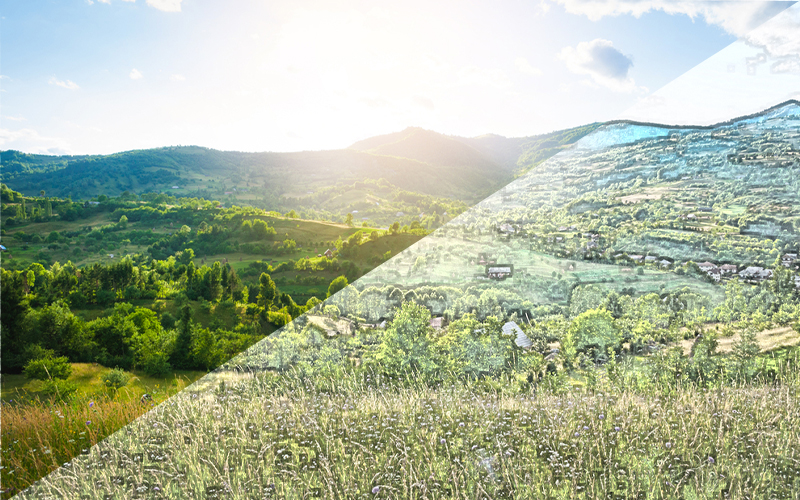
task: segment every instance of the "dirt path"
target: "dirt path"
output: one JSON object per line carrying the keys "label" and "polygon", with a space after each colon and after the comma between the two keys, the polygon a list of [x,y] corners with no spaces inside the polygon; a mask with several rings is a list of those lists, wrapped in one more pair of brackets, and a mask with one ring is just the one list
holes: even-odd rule
{"label": "dirt path", "polygon": [[[781,347],[792,346],[800,344],[800,334],[791,327],[781,327],[756,333],[756,337],[762,352],[770,351]],[[718,338],[718,347],[717,351],[721,353],[728,353],[732,351],[734,343],[739,340],[739,333],[730,337]],[[687,356],[691,351],[691,347],[693,343],[693,338],[679,342]]]}

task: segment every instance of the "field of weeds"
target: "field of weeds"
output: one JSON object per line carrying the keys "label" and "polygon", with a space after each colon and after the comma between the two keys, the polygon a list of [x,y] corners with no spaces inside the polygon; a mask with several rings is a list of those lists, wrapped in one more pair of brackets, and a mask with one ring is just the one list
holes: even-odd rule
{"label": "field of weeds", "polygon": [[601,383],[597,391],[521,391],[476,381],[431,387],[410,381],[397,382],[364,373],[312,378],[268,372],[230,378],[231,373],[213,373],[24,492],[18,498],[192,498],[215,499],[295,498],[453,498],[474,499],[537,498],[797,498],[800,487],[800,408],[795,365],[781,365],[779,381],[769,385],[713,389],[650,387],[644,394]]}

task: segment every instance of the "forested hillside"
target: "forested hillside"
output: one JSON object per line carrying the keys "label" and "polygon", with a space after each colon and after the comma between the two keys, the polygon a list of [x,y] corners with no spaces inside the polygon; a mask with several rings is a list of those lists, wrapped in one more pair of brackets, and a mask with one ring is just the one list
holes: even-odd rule
{"label": "forested hillside", "polygon": [[[516,169],[532,165],[528,157],[546,158],[594,128],[590,126],[541,136],[508,140],[497,136],[469,139],[452,137],[414,128],[395,134],[372,138],[342,150],[283,153],[252,153],[226,152],[193,146],[131,151],[110,155],[77,157],[30,155],[14,151],[0,152],[3,168],[0,179],[12,188],[27,195],[38,195],[42,189],[52,196],[88,199],[103,195],[160,193],[201,198],[283,212],[294,210],[306,218],[325,219],[343,222],[348,213],[358,220],[385,226],[398,219],[403,225],[436,214],[441,220],[429,222],[428,227],[435,227],[463,210],[469,205],[487,196],[511,180]],[[517,157],[525,160],[517,166]]]}

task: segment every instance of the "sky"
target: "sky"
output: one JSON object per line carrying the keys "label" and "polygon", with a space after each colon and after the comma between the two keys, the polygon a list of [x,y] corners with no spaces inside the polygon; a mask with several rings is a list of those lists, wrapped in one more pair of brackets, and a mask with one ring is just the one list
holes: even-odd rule
{"label": "sky", "polygon": [[[274,2],[231,0],[5,0],[0,7],[0,148],[45,154],[105,154],[135,149],[179,145],[198,145],[227,151],[292,151],[342,148],[364,138],[417,126],[447,134],[471,137],[491,133],[512,137],[533,135],[622,116],[646,117],[654,108],[673,110],[692,85],[675,88],[676,82],[728,48],[725,71],[748,71],[744,58],[764,54],[786,67],[782,88],[756,101],[774,103],[800,76],[800,49],[769,32],[749,39],[749,33],[769,20],[798,10],[791,2],[687,2],[676,0],[512,0],[488,1],[458,0],[389,2],[348,0]],[[734,108],[707,104],[720,114],[737,112]],[[671,84],[672,98],[662,97]],[[797,28],[789,22],[782,32]]]}

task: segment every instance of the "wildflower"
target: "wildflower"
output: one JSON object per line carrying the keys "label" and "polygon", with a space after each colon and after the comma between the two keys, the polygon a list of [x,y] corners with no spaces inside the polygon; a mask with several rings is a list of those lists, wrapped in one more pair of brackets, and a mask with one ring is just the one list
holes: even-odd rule
{"label": "wildflower", "polygon": [[94,406],[94,402],[90,402],[89,405],[90,408]]}
{"label": "wildflower", "polygon": [[672,447],[672,443],[670,442],[666,442],[665,444],[665,448],[670,449]]}
{"label": "wildflower", "polygon": [[710,456],[708,458],[708,463],[710,464],[714,464],[715,462],[714,458]]}
{"label": "wildflower", "polygon": [[620,427],[616,426],[615,425],[614,429],[617,433],[618,432],[620,431]]}
{"label": "wildflower", "polygon": [[373,494],[378,494],[380,490],[380,487],[378,486],[374,486],[376,487],[373,487],[371,491],[372,491]]}
{"label": "wildflower", "polygon": [[440,441],[441,444],[445,444],[446,442],[447,441],[443,438],[441,438]]}
{"label": "wildflower", "polygon": [[604,415],[602,414],[601,414],[597,417],[601,420],[605,419],[604,418]]}
{"label": "wildflower", "polygon": [[91,425],[91,421],[89,420],[87,420],[86,425]]}
{"label": "wildflower", "polygon": [[583,429],[583,430],[587,430],[590,428],[588,426],[584,426]]}

